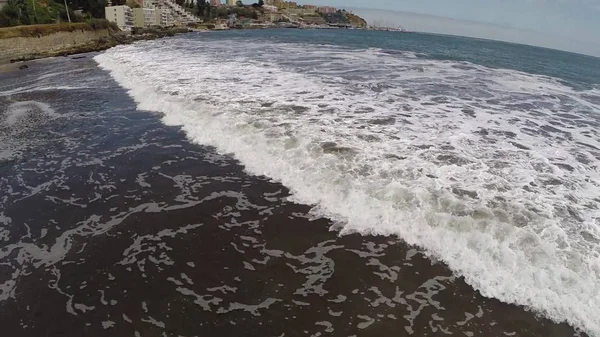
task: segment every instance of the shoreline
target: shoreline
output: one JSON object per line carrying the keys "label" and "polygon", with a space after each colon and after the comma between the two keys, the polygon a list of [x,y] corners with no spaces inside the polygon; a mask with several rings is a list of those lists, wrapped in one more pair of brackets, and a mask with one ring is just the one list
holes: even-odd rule
{"label": "shoreline", "polygon": [[[203,33],[212,32],[248,30],[279,29],[318,30],[347,30],[380,31],[375,29],[363,28],[323,27],[308,27],[257,27],[239,28],[217,29],[196,29],[184,27],[177,27],[157,29],[140,29],[141,33],[130,34],[120,31],[117,32],[109,31],[109,35],[105,38],[101,38],[82,45],[56,51],[48,50],[44,52],[31,54],[25,54],[20,57],[12,59],[2,59],[0,53],[0,73],[18,70],[20,68],[8,66],[15,64],[53,57],[63,57],[94,52],[104,51],[116,46],[126,44],[130,44],[139,41],[152,40],[166,38],[188,33]],[[399,31],[399,33],[409,33]]]}

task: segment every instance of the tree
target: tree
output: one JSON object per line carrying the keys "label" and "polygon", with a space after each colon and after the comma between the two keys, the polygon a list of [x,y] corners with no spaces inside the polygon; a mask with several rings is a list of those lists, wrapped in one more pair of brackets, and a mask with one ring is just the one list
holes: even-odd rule
{"label": "tree", "polygon": [[20,25],[19,15],[20,17],[20,9],[18,5],[13,1],[9,1],[0,11],[0,27],[15,26]]}
{"label": "tree", "polygon": [[240,0],[239,0],[236,2],[236,6],[241,7],[243,7],[244,6],[242,1]]}
{"label": "tree", "polygon": [[259,0],[258,3],[259,7],[263,7],[264,5],[264,0]]}
{"label": "tree", "polygon": [[[91,17],[96,18],[105,18],[105,12],[106,0],[67,0],[70,9],[80,9],[84,12],[89,13]],[[113,6],[118,5],[124,5],[126,1],[124,0],[113,0],[112,2]]]}
{"label": "tree", "polygon": [[204,17],[205,9],[206,11],[207,1],[205,0],[197,0],[196,13],[199,17]]}
{"label": "tree", "polygon": [[205,14],[205,19],[208,19],[210,21],[212,18],[212,7],[209,3],[206,7]]}

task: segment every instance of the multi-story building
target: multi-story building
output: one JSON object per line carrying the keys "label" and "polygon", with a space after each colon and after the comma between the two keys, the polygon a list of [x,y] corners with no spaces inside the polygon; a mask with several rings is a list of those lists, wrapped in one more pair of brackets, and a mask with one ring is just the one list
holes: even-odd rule
{"label": "multi-story building", "polygon": [[227,2],[226,2],[228,6],[236,6],[237,0],[227,0]]}
{"label": "multi-story building", "polygon": [[134,27],[145,28],[156,26],[161,26],[161,10],[153,8],[133,8],[134,23]]}
{"label": "multi-story building", "polygon": [[170,11],[166,10],[161,10],[160,25],[164,27],[167,27],[175,25],[174,24],[174,20],[173,16]]}
{"label": "multi-story building", "polygon": [[266,13],[265,16],[269,22],[278,22],[283,20],[286,18],[280,13]]}
{"label": "multi-story building", "polygon": [[145,27],[144,23],[143,8],[134,8],[132,9],[134,20],[134,27],[136,28]]}
{"label": "multi-story building", "polygon": [[222,4],[221,0],[210,0],[210,2],[211,6],[215,6],[215,7],[219,6],[223,5]]}
{"label": "multi-story building", "polygon": [[131,31],[134,25],[133,13],[130,7],[124,5],[122,6],[109,6],[105,8],[105,17],[108,21],[116,23],[119,28],[124,31]]}
{"label": "multi-story building", "polygon": [[275,6],[278,7],[282,7],[284,0],[266,0],[263,2],[267,5]]}
{"label": "multi-story building", "polygon": [[270,5],[264,4],[266,5],[263,5],[262,9],[266,12],[274,13],[278,12],[278,8],[276,6]]}
{"label": "multi-story building", "polygon": [[319,13],[323,13],[328,14],[335,13],[339,10],[337,8],[328,6],[322,6],[317,8]]}
{"label": "multi-story building", "polygon": [[191,13],[185,8],[179,5],[173,0],[144,0],[144,8],[152,8],[156,9],[160,11],[160,25],[164,26],[181,25],[198,22],[200,21],[198,17]]}
{"label": "multi-story building", "polygon": [[284,9],[283,12],[287,14],[294,15],[302,16],[305,15],[315,15],[316,13],[314,10],[301,8],[287,8],[289,9]]}
{"label": "multi-story building", "polygon": [[278,0],[265,0],[265,4],[275,6],[281,9],[288,8],[297,8],[298,6],[297,2],[292,1]]}

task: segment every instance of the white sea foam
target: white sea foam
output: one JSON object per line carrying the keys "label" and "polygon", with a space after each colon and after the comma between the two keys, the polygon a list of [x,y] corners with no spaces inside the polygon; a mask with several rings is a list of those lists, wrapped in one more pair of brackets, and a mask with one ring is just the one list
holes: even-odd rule
{"label": "white sea foam", "polygon": [[4,160],[12,158],[18,155],[22,149],[36,142],[36,138],[30,138],[27,134],[30,130],[39,126],[53,119],[61,117],[61,115],[56,113],[49,105],[41,102],[33,101],[22,101],[9,104],[4,110],[0,110],[0,160]]}
{"label": "white sea foam", "polygon": [[134,97],[140,109],[163,112],[165,124],[181,126],[191,141],[215,146],[220,152],[233,153],[251,173],[268,175],[288,186],[297,202],[315,205],[314,214],[334,219],[346,233],[397,235],[409,243],[424,247],[434,257],[442,260],[484,295],[530,307],[557,321],[564,321],[600,337],[600,214],[600,175],[597,169],[600,158],[598,89],[580,93],[552,78],[500,69],[492,69],[469,63],[420,59],[409,53],[389,53],[379,50],[352,50],[336,47],[252,42],[177,39],[117,47],[94,58]]}
{"label": "white sea foam", "polygon": [[60,115],[56,114],[52,108],[47,104],[41,102],[31,101],[24,101],[18,102],[9,105],[5,112],[5,116],[1,122],[10,127],[14,127],[20,124],[30,124],[32,119],[35,120],[53,118],[60,117]]}

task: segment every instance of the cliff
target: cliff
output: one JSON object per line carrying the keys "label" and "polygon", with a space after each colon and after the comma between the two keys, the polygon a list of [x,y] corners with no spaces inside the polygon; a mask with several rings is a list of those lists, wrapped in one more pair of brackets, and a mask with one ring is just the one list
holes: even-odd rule
{"label": "cliff", "polygon": [[334,13],[322,13],[320,14],[328,23],[338,25],[350,25],[357,28],[367,28],[367,22],[362,18],[354,14],[344,10],[341,10]]}
{"label": "cliff", "polygon": [[355,27],[362,28],[366,28],[367,26],[367,24],[366,20],[359,16],[352,13],[347,12],[346,11],[345,16],[350,23]]}

